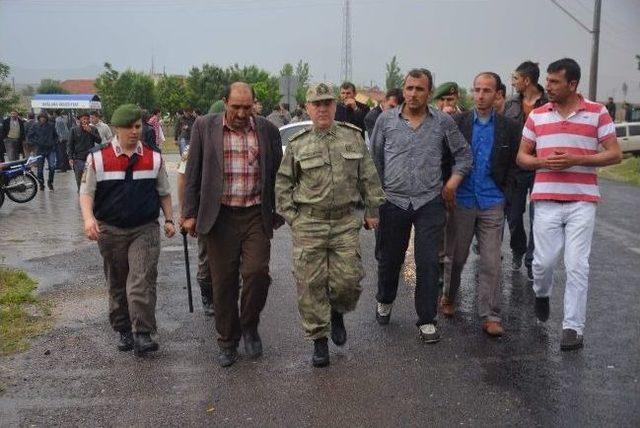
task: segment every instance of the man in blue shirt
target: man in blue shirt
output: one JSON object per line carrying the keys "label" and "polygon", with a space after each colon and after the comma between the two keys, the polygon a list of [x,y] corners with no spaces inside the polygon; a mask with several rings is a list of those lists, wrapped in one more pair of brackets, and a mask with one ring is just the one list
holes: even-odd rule
{"label": "man in blue shirt", "polygon": [[497,74],[490,72],[482,72],[475,77],[473,90],[475,109],[453,117],[461,132],[471,144],[474,161],[471,173],[466,176],[456,192],[456,205],[449,218],[454,239],[445,242],[445,284],[440,306],[443,315],[452,317],[455,313],[455,298],[460,284],[462,271],[469,253],[470,245],[475,234],[479,247],[478,309],[483,322],[483,330],[492,336],[501,336],[503,332],[500,315],[501,239],[504,220],[504,207],[514,180],[516,169],[515,161],[520,139],[520,131],[516,122],[497,114],[493,107],[501,81]]}

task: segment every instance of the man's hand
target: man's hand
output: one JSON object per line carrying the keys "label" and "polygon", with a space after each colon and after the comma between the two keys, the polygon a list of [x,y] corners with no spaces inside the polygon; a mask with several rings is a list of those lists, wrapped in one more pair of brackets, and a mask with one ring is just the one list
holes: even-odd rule
{"label": "man's hand", "polygon": [[70,158],[69,163],[70,167],[73,168],[74,161],[71,159]]}
{"label": "man's hand", "polygon": [[579,161],[579,157],[575,155],[565,152],[556,150],[553,155],[546,157],[544,161],[544,167],[553,170],[561,170],[569,168],[573,166],[578,165]]}
{"label": "man's hand", "polygon": [[378,228],[379,224],[379,218],[369,218],[365,217],[364,219],[364,223],[365,229],[370,230],[374,230]]}
{"label": "man's hand", "polygon": [[442,193],[442,197],[444,201],[446,209],[449,211],[454,211],[456,203],[455,202],[455,196],[457,187],[452,186],[449,182],[443,186]]}
{"label": "man's hand", "polygon": [[176,230],[174,225],[173,223],[165,222],[164,227],[165,236],[168,238],[170,238],[175,235]]}
{"label": "man's hand", "polygon": [[353,98],[348,98],[344,100],[344,102],[345,106],[353,110],[356,110],[357,108],[356,100]]}
{"label": "man's hand", "polygon": [[456,110],[454,107],[450,106],[444,106],[442,110],[445,114],[446,113],[450,115],[452,115],[458,112]]}
{"label": "man's hand", "polygon": [[193,237],[197,237],[196,228],[196,219],[194,218],[185,218],[182,224],[182,228]]}
{"label": "man's hand", "polygon": [[95,218],[93,216],[92,218],[85,221],[84,224],[84,230],[85,234],[88,238],[89,239],[93,241],[97,241],[99,233],[99,227]]}

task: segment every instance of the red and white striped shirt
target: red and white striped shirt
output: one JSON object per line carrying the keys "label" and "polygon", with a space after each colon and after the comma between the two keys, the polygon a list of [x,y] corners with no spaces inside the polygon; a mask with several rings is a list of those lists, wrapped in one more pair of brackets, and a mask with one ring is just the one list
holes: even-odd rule
{"label": "red and white striped shirt", "polygon": [[[554,104],[550,102],[532,111],[528,117],[523,130],[522,138],[535,145],[537,157],[546,157],[558,151],[576,155],[592,155],[598,153],[598,145],[610,137],[615,137],[615,127],[606,109],[603,105],[587,100],[580,96],[580,105],[577,111],[573,113],[567,118],[563,118],[557,111]],[[536,200],[579,201],[597,202],[600,198],[597,181],[596,167],[574,166],[563,170],[555,171],[547,169],[537,169],[531,199]]]}

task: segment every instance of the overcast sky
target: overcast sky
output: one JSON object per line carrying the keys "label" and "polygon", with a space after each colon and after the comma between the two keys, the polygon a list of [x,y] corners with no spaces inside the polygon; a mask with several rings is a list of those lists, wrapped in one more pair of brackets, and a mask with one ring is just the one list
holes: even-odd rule
{"label": "overcast sky", "polygon": [[[157,72],[187,74],[191,66],[209,62],[222,66],[237,63],[244,65],[254,64],[275,73],[287,62],[295,63],[301,59],[309,63],[313,80],[339,82],[341,57],[344,0],[50,0],[0,0],[0,60],[14,67],[16,82],[29,83],[43,77],[69,78],[94,77],[106,60],[116,68],[149,71],[153,54]],[[353,80],[357,85],[375,83],[384,87],[385,64],[396,54],[403,72],[413,67],[426,67],[434,71],[436,83],[452,80],[468,87],[477,71],[495,70],[507,81],[512,70],[526,58],[539,62],[543,72],[550,61],[566,56],[575,57],[584,71],[580,88],[586,95],[588,88],[591,35],[562,12],[549,0],[352,0],[352,24]],[[622,100],[622,82],[628,83],[628,101],[640,102],[640,73],[634,56],[640,53],[640,0],[603,0],[598,96],[601,100],[609,96]],[[594,0],[558,0],[588,27],[592,26]]]}

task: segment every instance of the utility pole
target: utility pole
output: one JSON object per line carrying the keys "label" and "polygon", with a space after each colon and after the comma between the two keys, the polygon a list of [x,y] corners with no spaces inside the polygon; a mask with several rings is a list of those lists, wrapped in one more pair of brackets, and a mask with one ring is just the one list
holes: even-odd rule
{"label": "utility pole", "polygon": [[589,91],[589,99],[596,102],[597,92],[598,63],[599,49],[600,24],[601,16],[601,6],[602,0],[595,0],[594,7],[593,28],[591,29],[584,24],[574,16],[566,9],[555,0],[549,0],[579,25],[592,35],[592,44],[590,70]]}
{"label": "utility pole", "polygon": [[343,45],[342,72],[343,81],[351,81],[352,75],[352,53],[351,44],[352,40],[351,29],[351,23],[350,0],[345,0],[344,11],[344,22]]}
{"label": "utility pole", "polygon": [[589,97],[592,101],[596,101],[597,91],[598,66],[599,50],[600,23],[601,17],[601,0],[595,0],[593,24],[593,37],[591,55],[589,90]]}

